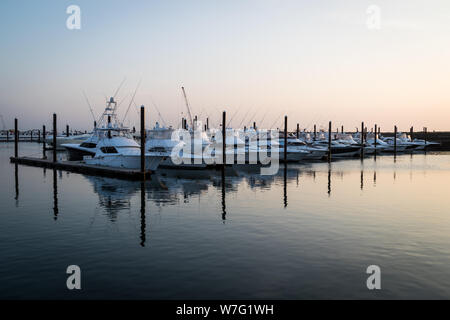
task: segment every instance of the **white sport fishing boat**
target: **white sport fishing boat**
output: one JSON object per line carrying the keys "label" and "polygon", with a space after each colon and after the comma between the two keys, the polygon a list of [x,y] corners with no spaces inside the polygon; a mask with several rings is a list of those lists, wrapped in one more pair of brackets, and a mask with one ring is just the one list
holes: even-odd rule
{"label": "white sport fishing boat", "polygon": [[[168,155],[161,163],[159,167],[169,169],[173,168],[182,169],[198,169],[205,168],[212,162],[204,159],[209,157],[203,154],[205,147],[209,145],[210,141],[203,132],[200,139],[196,138],[191,131],[191,152],[185,153],[183,148],[186,144],[184,141],[172,140],[172,135],[175,130],[171,127],[168,128],[160,126],[158,122],[152,130],[148,130],[146,136],[147,137],[146,144],[146,152],[160,152]],[[182,163],[177,164],[172,161],[172,154],[175,147],[179,150],[177,156]],[[201,153],[197,154],[194,151],[194,144],[199,143],[202,147]]]}
{"label": "white sport fishing boat", "polygon": [[[84,161],[86,164],[110,167],[132,169],[137,170],[141,168],[141,147],[131,136],[127,130],[123,128],[107,128],[98,130],[109,132],[106,136],[104,135],[97,144],[96,149],[96,154],[92,157],[85,157]],[[161,152],[145,152],[145,170],[155,171],[163,159],[167,157],[167,153]],[[114,136],[110,135],[113,130],[116,134]]]}

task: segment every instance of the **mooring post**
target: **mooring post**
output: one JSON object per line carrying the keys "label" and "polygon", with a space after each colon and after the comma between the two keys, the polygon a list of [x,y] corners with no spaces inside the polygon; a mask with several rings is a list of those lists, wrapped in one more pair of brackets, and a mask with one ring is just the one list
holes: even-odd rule
{"label": "mooring post", "polygon": [[341,132],[343,135],[344,131],[344,126],[342,124],[341,128]]}
{"label": "mooring post", "polygon": [[397,151],[397,127],[395,124],[394,129],[394,155],[396,155]]}
{"label": "mooring post", "polygon": [[299,129],[299,123],[297,123],[297,132],[296,130],[297,135],[297,139],[299,139],[300,130]]}
{"label": "mooring post", "polygon": [[43,157],[45,160],[46,156],[46,127],[47,126],[43,125],[43,130],[42,128],[43,136]]}
{"label": "mooring post", "polygon": [[146,142],[145,125],[145,108],[142,104],[140,111],[140,132],[141,138],[140,136],[141,142],[141,152],[140,156],[141,164],[141,171],[144,181],[145,179],[145,146]]}
{"label": "mooring post", "polygon": [[69,125],[66,125],[66,137],[69,137]]}
{"label": "mooring post", "polygon": [[316,124],[314,124],[314,134],[313,139],[315,142],[316,138]]}
{"label": "mooring post", "polygon": [[39,129],[38,132],[38,143],[41,143],[41,133]]}
{"label": "mooring post", "polygon": [[374,141],[375,151],[375,155],[376,157],[377,149],[377,124],[375,124],[374,131],[375,135],[374,136]]}
{"label": "mooring post", "polygon": [[[94,121],[94,131],[97,127],[97,123],[98,122]],[[134,133],[135,131],[135,127],[133,127]]]}
{"label": "mooring post", "polygon": [[57,160],[56,152],[57,146],[57,116],[55,112],[53,115],[53,162],[55,163]]}
{"label": "mooring post", "polygon": [[331,161],[331,146],[332,134],[331,129],[332,131],[332,123],[333,122],[329,121],[329,127],[328,134],[329,132],[328,143],[328,161]]}
{"label": "mooring post", "polygon": [[14,129],[15,135],[15,147],[14,152],[15,158],[18,158],[18,142],[19,138],[18,127],[18,120],[19,119],[15,118],[14,123],[15,131]]}
{"label": "mooring post", "polygon": [[365,133],[364,126],[364,122],[362,122],[361,125],[361,134],[360,138],[361,150],[361,159],[363,159],[364,155],[364,131]]}
{"label": "mooring post", "polygon": [[424,137],[425,147],[427,144],[427,127],[424,127]]}
{"label": "mooring post", "polygon": [[253,127],[256,131],[256,122],[253,122]]}
{"label": "mooring post", "polygon": [[287,135],[288,131],[287,128],[288,122],[288,118],[289,117],[285,116],[284,121],[284,162],[286,167],[287,161]]}
{"label": "mooring post", "polygon": [[209,117],[207,117],[206,120],[206,129],[209,130]]}
{"label": "mooring post", "polygon": [[413,139],[413,130],[414,132],[413,126],[411,126],[410,131],[410,136],[411,142]]}
{"label": "mooring post", "polygon": [[223,111],[222,124],[222,142],[223,140],[222,149],[222,157],[223,165],[225,168],[226,160],[226,111]]}

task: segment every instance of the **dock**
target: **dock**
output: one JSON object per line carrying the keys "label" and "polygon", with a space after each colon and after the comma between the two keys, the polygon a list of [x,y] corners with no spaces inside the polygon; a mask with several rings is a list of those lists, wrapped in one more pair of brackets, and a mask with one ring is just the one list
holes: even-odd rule
{"label": "dock", "polygon": [[153,172],[149,171],[144,173],[139,170],[135,170],[122,168],[115,168],[91,165],[87,165],[82,161],[62,161],[54,162],[48,159],[42,159],[30,157],[11,157],[9,162],[17,164],[36,167],[40,167],[84,174],[89,175],[109,177],[130,180],[143,180],[147,177],[148,179]]}

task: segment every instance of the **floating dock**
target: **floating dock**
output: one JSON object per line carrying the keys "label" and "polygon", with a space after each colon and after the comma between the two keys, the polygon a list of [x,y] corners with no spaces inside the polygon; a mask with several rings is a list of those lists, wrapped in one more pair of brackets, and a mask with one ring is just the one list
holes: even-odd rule
{"label": "floating dock", "polygon": [[12,163],[36,167],[40,167],[61,170],[89,175],[102,176],[130,180],[144,180],[145,178],[149,178],[152,172],[148,171],[144,173],[139,170],[135,170],[120,168],[115,168],[91,165],[87,165],[81,161],[62,161],[54,162],[48,159],[43,159],[28,157],[11,157],[10,162]]}

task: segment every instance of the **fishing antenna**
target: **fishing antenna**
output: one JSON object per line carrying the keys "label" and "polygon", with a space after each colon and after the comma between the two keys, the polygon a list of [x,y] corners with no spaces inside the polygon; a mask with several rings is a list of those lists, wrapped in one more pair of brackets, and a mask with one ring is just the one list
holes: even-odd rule
{"label": "fishing antenna", "polygon": [[158,113],[159,116],[161,121],[163,122],[163,125],[167,127],[167,124],[161,114],[158,107],[157,106],[154,101],[152,97],[150,95],[150,99],[152,104],[155,108]]}
{"label": "fishing antenna", "polygon": [[135,97],[142,80],[142,78],[138,83],[133,95],[126,112],[122,121],[123,123],[129,111],[132,104],[133,104],[134,100]]}
{"label": "fishing antenna", "polygon": [[226,125],[228,128],[230,124],[236,115],[238,114],[239,110],[240,109],[236,110],[235,112]]}
{"label": "fishing antenna", "polygon": [[192,129],[193,127],[193,122],[191,113],[189,104],[185,90],[184,86],[183,88],[182,86],[182,90],[184,97],[187,109],[190,120],[191,126]]}
{"label": "fishing antenna", "polygon": [[243,118],[239,124],[238,128],[240,128],[246,118],[251,110],[252,109],[249,109],[246,114],[245,114]]}
{"label": "fishing antenna", "polygon": [[83,94],[89,107],[90,111],[94,121],[96,121],[96,117],[95,116],[91,105],[89,101],[85,92],[84,90],[83,93]]}
{"label": "fishing antenna", "polygon": [[120,84],[116,91],[112,97],[115,98],[116,98],[116,97],[120,90],[126,80],[126,77],[124,77],[124,78]]}

